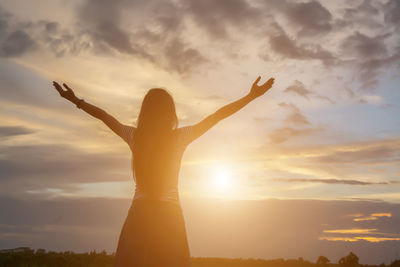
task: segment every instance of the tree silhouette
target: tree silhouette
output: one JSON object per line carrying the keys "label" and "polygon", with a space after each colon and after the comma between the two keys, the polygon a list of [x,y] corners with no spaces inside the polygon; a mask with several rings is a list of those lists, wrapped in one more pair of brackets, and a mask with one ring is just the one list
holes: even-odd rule
{"label": "tree silhouette", "polygon": [[323,256],[319,256],[316,262],[317,265],[322,266],[327,266],[330,262],[330,261],[327,257]]}
{"label": "tree silhouette", "polygon": [[390,265],[390,267],[400,267],[400,260],[397,260],[393,261]]}
{"label": "tree silhouette", "polygon": [[346,256],[341,258],[338,263],[339,263],[340,266],[345,267],[354,267],[359,265],[358,260],[359,262],[359,259],[357,255],[356,255],[352,252],[350,252],[349,255]]}

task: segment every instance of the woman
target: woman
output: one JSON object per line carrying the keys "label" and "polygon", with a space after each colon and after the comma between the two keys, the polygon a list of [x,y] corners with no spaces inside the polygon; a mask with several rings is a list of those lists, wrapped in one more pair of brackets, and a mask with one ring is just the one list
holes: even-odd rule
{"label": "woman", "polygon": [[115,267],[150,266],[183,267],[190,266],[190,257],[184,221],[178,195],[178,177],[182,155],[188,145],[194,140],[202,135],[219,121],[233,114],[270,89],[274,81],[273,77],[262,85],[257,85],[262,77],[258,77],[252,86],[250,92],[238,100],[221,108],[195,125],[178,128],[178,120],[176,115],[174,102],[171,96],[166,90],[158,88],[150,89],[144,98],[137,122],[137,127],[122,124],[112,116],[103,110],[76,97],[72,89],[64,83],[65,90],[55,81],[53,85],[62,97],[72,102],[79,108],[96,118],[102,121],[128,144],[132,152],[132,169],[136,185],[134,197],[125,222],[121,231],[115,257]]}

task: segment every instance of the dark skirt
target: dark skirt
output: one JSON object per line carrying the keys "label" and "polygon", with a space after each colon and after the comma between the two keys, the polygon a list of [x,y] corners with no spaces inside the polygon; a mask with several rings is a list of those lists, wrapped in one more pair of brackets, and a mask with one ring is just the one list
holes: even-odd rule
{"label": "dark skirt", "polygon": [[174,267],[185,267],[190,266],[190,256],[182,210],[179,202],[171,202],[156,200],[142,199],[133,200],[121,232],[115,257],[114,267]]}

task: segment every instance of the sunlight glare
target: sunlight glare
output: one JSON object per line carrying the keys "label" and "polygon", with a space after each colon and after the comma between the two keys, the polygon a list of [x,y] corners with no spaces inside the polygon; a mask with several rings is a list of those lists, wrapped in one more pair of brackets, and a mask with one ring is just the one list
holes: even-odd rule
{"label": "sunlight glare", "polygon": [[226,188],[229,186],[230,180],[230,173],[226,170],[224,169],[222,169],[218,171],[215,178],[215,183],[216,187],[221,188]]}
{"label": "sunlight glare", "polygon": [[223,192],[228,193],[232,193],[233,188],[234,186],[233,175],[231,169],[226,166],[218,166],[214,171],[214,175],[212,175],[212,187],[217,191],[220,193]]}

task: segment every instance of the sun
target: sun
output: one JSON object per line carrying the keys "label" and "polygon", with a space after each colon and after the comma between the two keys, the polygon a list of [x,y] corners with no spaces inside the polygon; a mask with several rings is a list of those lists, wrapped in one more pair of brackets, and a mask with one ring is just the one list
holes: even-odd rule
{"label": "sun", "polygon": [[215,186],[219,188],[225,188],[229,186],[230,181],[230,175],[229,171],[225,170],[226,169],[222,169],[218,171],[217,172],[215,176]]}
{"label": "sun", "polygon": [[232,191],[234,187],[234,182],[232,170],[226,166],[218,166],[214,169],[211,181],[212,182],[212,186],[216,191],[221,192],[227,192],[225,193],[232,192]]}

